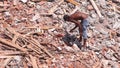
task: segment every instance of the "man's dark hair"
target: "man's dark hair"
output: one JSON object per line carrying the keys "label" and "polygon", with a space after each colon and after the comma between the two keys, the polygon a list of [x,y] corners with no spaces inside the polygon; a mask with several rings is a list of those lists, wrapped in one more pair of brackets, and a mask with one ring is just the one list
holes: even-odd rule
{"label": "man's dark hair", "polygon": [[63,18],[66,22],[67,21],[69,20],[69,15],[64,15]]}

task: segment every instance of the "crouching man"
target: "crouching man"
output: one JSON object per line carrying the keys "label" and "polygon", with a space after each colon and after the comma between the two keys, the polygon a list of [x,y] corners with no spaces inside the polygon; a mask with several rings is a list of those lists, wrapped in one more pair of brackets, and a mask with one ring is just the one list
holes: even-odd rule
{"label": "crouching man", "polygon": [[[88,20],[87,22],[88,14],[83,13],[78,11],[76,11],[76,12],[70,15],[64,15],[63,18],[65,21],[69,21],[70,23],[74,23],[75,25],[75,27],[69,31],[72,32],[73,32],[74,29],[78,27],[79,29],[79,35],[80,33],[79,41],[81,42],[83,37],[84,41],[83,39],[83,47],[86,47],[87,35],[87,28],[89,24]],[[80,20],[82,21],[79,21]]]}

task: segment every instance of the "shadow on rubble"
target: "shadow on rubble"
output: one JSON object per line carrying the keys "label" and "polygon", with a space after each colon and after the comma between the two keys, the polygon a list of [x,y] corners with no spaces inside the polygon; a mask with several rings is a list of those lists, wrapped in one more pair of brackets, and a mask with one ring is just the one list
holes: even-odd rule
{"label": "shadow on rubble", "polygon": [[66,44],[66,45],[70,46],[74,46],[72,45],[75,44],[81,49],[82,46],[78,39],[75,35],[70,35],[66,30],[66,33],[62,39]]}

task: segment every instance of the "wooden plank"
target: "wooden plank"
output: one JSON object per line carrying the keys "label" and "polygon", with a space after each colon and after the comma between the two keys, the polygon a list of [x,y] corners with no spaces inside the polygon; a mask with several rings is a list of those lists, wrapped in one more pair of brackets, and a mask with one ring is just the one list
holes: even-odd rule
{"label": "wooden plank", "polygon": [[0,67],[1,67],[4,61],[4,58],[0,58]]}
{"label": "wooden plank", "polygon": [[25,52],[13,51],[0,51],[0,56],[8,56],[12,55],[10,56],[17,55],[21,55],[25,54]]}
{"label": "wooden plank", "polygon": [[93,0],[89,0],[93,6],[97,13],[100,18],[102,17],[101,13],[97,6]]}
{"label": "wooden plank", "polygon": [[4,61],[1,67],[1,68],[5,68],[8,63],[14,58],[12,57],[10,57],[5,60]]}
{"label": "wooden plank", "polygon": [[101,68],[100,63],[101,62],[97,62],[93,64],[92,68]]}
{"label": "wooden plank", "polygon": [[74,0],[65,0],[77,6],[77,5],[81,5],[79,3]]}
{"label": "wooden plank", "polygon": [[[36,40],[35,39],[32,39],[28,41],[30,44],[33,44],[39,47],[41,49],[52,58],[53,56],[42,45],[40,45],[40,43]],[[15,34],[16,36],[23,37],[24,38],[24,36],[18,33],[12,28],[9,25],[5,23],[5,25],[8,31],[10,31],[12,33]],[[23,51],[26,52],[26,50],[19,46],[14,46],[15,44],[14,43],[10,43],[10,42],[6,41],[3,39],[4,41],[1,42],[3,42],[15,47],[14,47]],[[2,39],[0,38],[0,39]],[[0,40],[1,41],[1,40]],[[5,42],[4,42],[5,41]]]}
{"label": "wooden plank", "polygon": [[[8,45],[16,48],[22,51],[26,52],[27,50],[14,43],[10,42],[7,41],[7,40],[0,38],[0,42],[1,42]],[[14,40],[13,38],[13,42],[18,36],[23,36],[18,33],[11,27],[6,23],[4,21],[4,24],[3,24],[6,29],[10,32],[14,34],[16,36],[17,36]]]}
{"label": "wooden plank", "polygon": [[11,6],[8,4],[0,4],[1,7],[7,6]]}
{"label": "wooden plank", "polygon": [[12,40],[13,43],[15,44],[16,39],[17,41],[18,36],[15,35],[13,39]]}
{"label": "wooden plank", "polygon": [[6,22],[3,23],[4,29],[5,27],[7,31],[8,29],[8,31],[16,36],[22,36],[22,35],[15,31],[16,30],[11,27],[10,28],[10,24],[9,26]]}
{"label": "wooden plank", "polygon": [[57,7],[65,1],[63,0],[60,1],[60,2],[53,7],[48,11],[49,14],[53,14]]}
{"label": "wooden plank", "polygon": [[30,43],[35,45],[39,47],[41,49],[49,56],[52,58],[54,57],[41,45],[40,44],[37,40],[31,38]]}
{"label": "wooden plank", "polygon": [[5,58],[15,57],[13,56],[0,56],[0,60],[2,58],[6,59]]}
{"label": "wooden plank", "polygon": [[22,64],[23,62],[23,68],[28,68],[28,66],[25,58],[23,56],[21,62]]}
{"label": "wooden plank", "polygon": [[44,30],[53,29],[51,28],[59,29],[63,29],[61,27],[57,26],[41,26],[40,29]]}
{"label": "wooden plank", "polygon": [[1,42],[10,46],[20,50],[26,52],[27,50],[21,47],[16,44],[10,42],[2,38],[0,38],[0,42]]}
{"label": "wooden plank", "polygon": [[30,57],[32,64],[33,68],[38,68],[37,62],[36,61],[36,57],[33,57],[31,54]]}
{"label": "wooden plank", "polygon": [[8,11],[5,9],[0,9],[0,13],[3,12]]}
{"label": "wooden plank", "polygon": [[35,52],[40,55],[41,53],[38,51],[33,47],[32,47],[31,43],[30,45],[26,46]]}
{"label": "wooden plank", "polygon": [[26,61],[27,60],[31,65],[32,63],[28,57],[25,57]]}
{"label": "wooden plank", "polygon": [[26,62],[24,60],[23,63],[24,68],[28,68],[28,66]]}

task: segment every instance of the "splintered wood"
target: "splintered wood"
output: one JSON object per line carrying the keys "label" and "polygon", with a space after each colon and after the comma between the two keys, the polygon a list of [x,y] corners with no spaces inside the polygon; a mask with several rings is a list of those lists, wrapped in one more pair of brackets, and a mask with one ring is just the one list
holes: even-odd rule
{"label": "splintered wood", "polygon": [[49,14],[53,14],[53,13],[58,6],[65,1],[63,0],[60,1],[60,2],[49,10]]}
{"label": "splintered wood", "polygon": [[90,1],[97,13],[99,17],[102,17],[101,13],[96,4],[94,1],[95,0],[90,0]]}
{"label": "splintered wood", "polygon": [[81,5],[79,3],[74,0],[65,0],[77,6],[77,5]]}
{"label": "splintered wood", "polygon": [[[10,39],[0,38],[0,42],[4,44],[3,46],[7,46],[15,48],[15,52],[10,50],[11,51],[0,51],[0,56],[4,58],[5,55],[6,56],[8,56],[8,57],[5,57],[6,61],[5,59],[4,62],[6,63],[2,64],[2,66],[0,67],[5,68],[9,62],[10,61],[14,60],[10,57],[10,59],[9,56],[16,56],[17,55],[23,56],[26,55],[30,55],[31,60],[32,64],[32,65],[34,68],[38,68],[35,61],[41,56],[39,56],[39,55],[43,56],[41,54],[43,53],[47,55],[49,55],[47,56],[53,58],[53,56],[45,49],[47,48],[45,48],[36,40],[32,38],[28,38],[25,36],[15,31],[15,29],[11,27],[6,23],[4,21],[4,26],[6,27],[4,27],[6,32],[10,33],[9,36],[8,35],[7,33],[8,38],[10,36],[11,37],[11,41]],[[18,53],[17,51],[18,49]],[[37,56],[38,58],[36,58]]]}

